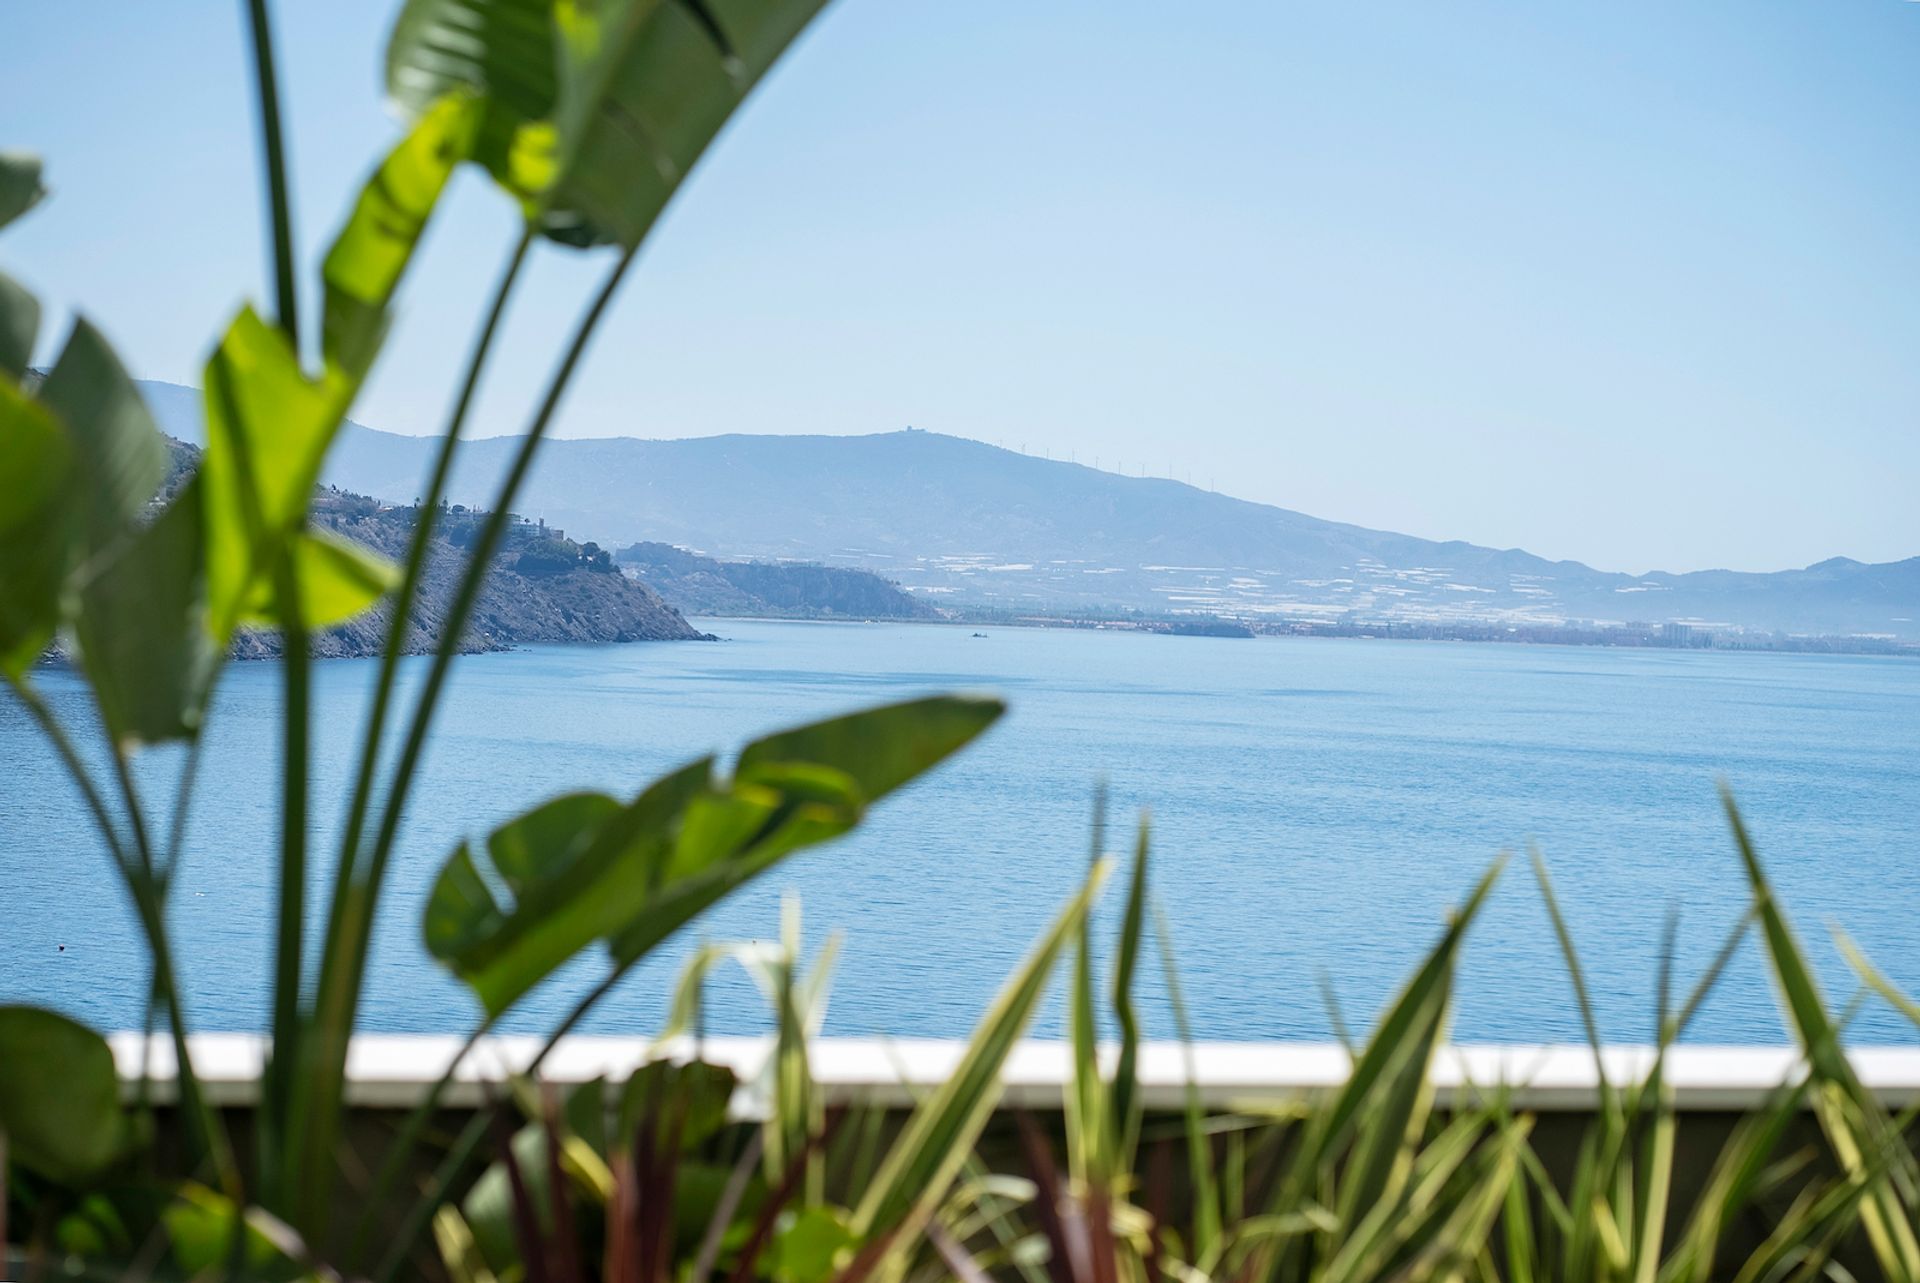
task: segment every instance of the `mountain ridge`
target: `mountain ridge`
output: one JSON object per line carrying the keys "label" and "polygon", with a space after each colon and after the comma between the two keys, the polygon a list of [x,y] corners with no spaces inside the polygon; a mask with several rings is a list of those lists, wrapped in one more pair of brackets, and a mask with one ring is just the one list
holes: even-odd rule
{"label": "mountain ridge", "polygon": [[[726,558],[817,561],[872,570],[939,604],[1070,610],[1108,607],[1229,616],[1260,621],[1490,622],[1521,626],[1575,622],[1669,622],[1795,633],[1920,637],[1920,557],[1875,565],[1840,556],[1784,571],[1611,572],[1527,552],[1376,530],[1200,489],[1169,478],[1123,476],[943,434],[910,429],[853,436],[732,434],[665,440],[631,437],[555,439],[544,444],[518,508],[606,546],[655,541]],[[403,501],[417,491],[435,441],[353,425],[335,446],[326,479],[346,488]],[[521,437],[474,438],[462,447],[449,494],[457,502],[485,502]],[[163,384],[158,398],[197,413],[197,392]]]}

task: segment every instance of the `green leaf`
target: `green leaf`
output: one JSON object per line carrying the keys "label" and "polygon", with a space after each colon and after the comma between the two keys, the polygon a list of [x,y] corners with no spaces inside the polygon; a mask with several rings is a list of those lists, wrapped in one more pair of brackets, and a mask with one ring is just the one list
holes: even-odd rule
{"label": "green leaf", "polygon": [[313,383],[304,375],[282,332],[266,323],[249,306],[238,315],[206,367],[207,446],[201,464],[207,520],[209,605],[215,636],[223,642],[262,599],[261,581],[269,578],[273,563],[303,526],[324,456],[343,418],[350,386],[334,376]]}
{"label": "green leaf", "polygon": [[[845,777],[815,769],[787,771],[779,787],[736,782],[727,795],[698,799],[667,858],[668,875],[645,909],[608,943],[616,965],[633,963],[698,914],[796,850],[840,836],[855,826],[860,814],[860,796]],[[839,789],[824,793],[822,786],[837,779]]]}
{"label": "green leaf", "polygon": [[[471,847],[463,843],[444,868],[429,898],[424,933],[429,952],[468,982],[490,1015],[497,1015],[580,950],[613,933],[650,904],[654,894],[652,871],[659,865],[688,804],[711,785],[711,759],[704,759],[661,779],[625,807],[599,795],[575,795],[554,800],[498,829],[487,844],[492,861],[508,855],[515,894],[510,904],[499,901],[480,873]],[[510,872],[495,866],[494,873],[505,882]]]}
{"label": "green leaf", "polygon": [[558,50],[552,0],[407,0],[395,23],[386,54],[386,83],[392,103],[409,119],[422,119],[450,96],[470,95],[477,100],[479,116],[472,140],[472,156],[509,192],[525,202],[546,186],[551,175],[552,115],[555,103]]}
{"label": "green leaf", "polygon": [[1869,1174],[1874,1157],[1903,1145],[1880,1106],[1858,1080],[1839,1041],[1839,1029],[1828,1014],[1823,996],[1787,919],[1778,906],[1731,793],[1723,790],[1723,802],[1742,862],[1752,887],[1758,919],[1783,1005],[1806,1058],[1811,1076],[1827,1089],[1815,1093],[1816,1113],[1844,1171],[1868,1190],[1859,1213],[1879,1264],[1889,1279],[1920,1279],[1920,1236],[1916,1236],[1914,1215],[1884,1171]]}
{"label": "green leaf", "polygon": [[1061,953],[1076,936],[1111,866],[1105,859],[1095,866],[1083,888],[1071,899],[1019,970],[1008,980],[974,1034],[959,1065],[943,1084],[916,1108],[867,1189],[852,1224],[864,1241],[880,1233],[894,1235],[893,1251],[903,1250],[941,1199],[968,1156],[1001,1095],[1000,1074],[1006,1060],[1034,1013]]}
{"label": "green leaf", "polygon": [[237,1216],[234,1203],[223,1195],[196,1183],[186,1183],[175,1190],[175,1198],[160,1215],[167,1231],[175,1263],[187,1276],[221,1276],[233,1259],[233,1232],[237,1219],[245,1224],[245,1240],[241,1262],[246,1277],[292,1276],[294,1263],[287,1249],[293,1245],[291,1233],[259,1209],[247,1209],[243,1216]]}
{"label": "green leaf", "polygon": [[429,899],[425,925],[427,949],[473,988],[489,1015],[497,1015],[575,954],[597,940],[607,941],[616,966],[628,966],[719,899],[803,846],[838,836],[857,823],[863,806],[947,757],[1000,714],[996,701],[936,698],[880,708],[769,737],[744,751],[735,781],[718,782],[707,758],[657,782],[624,807],[599,794],[560,798],[495,831],[486,848],[492,872],[511,892],[510,904],[495,896],[472,848],[464,844],[451,855]]}
{"label": "green leaf", "polygon": [[[511,1179],[504,1156],[486,1167],[458,1207],[470,1230],[482,1261],[501,1274],[510,1274],[530,1245],[522,1244],[517,1233]],[[544,1123],[535,1122],[516,1129],[507,1143],[513,1156],[543,1234],[553,1233],[548,1217],[551,1204],[548,1180],[548,1134]]]}
{"label": "green leaf", "polygon": [[68,431],[84,480],[75,497],[82,511],[89,556],[112,543],[141,519],[167,471],[168,459],[165,443],[135,385],[102,335],[86,319],[79,319],[62,352],[38,392],[38,399]]}
{"label": "green leaf", "polygon": [[347,377],[358,381],[368,370],[386,332],[389,305],[452,171],[470,153],[478,108],[471,96],[459,93],[442,99],[429,108],[364,186],[347,224],[334,243],[324,263],[323,357]]}
{"label": "green leaf", "polygon": [[[621,804],[604,794],[582,793],[558,797],[497,828],[486,844],[493,868],[518,900],[537,897],[562,880]],[[463,843],[445,870],[427,909],[426,942],[433,955],[444,958],[470,952],[478,941],[505,926],[509,912],[498,905],[478,873],[470,848]]]}
{"label": "green leaf", "polygon": [[4,273],[0,273],[0,374],[17,383],[24,375],[31,361],[40,321],[40,304],[32,294]]}
{"label": "green leaf", "polygon": [[1346,1185],[1341,1192],[1343,1218],[1380,1203],[1384,1192],[1401,1189],[1405,1181],[1404,1152],[1430,1105],[1429,1065],[1445,1022],[1454,963],[1467,930],[1504,866],[1497,861],[1457,912],[1439,942],[1382,1016],[1370,1041],[1332,1102],[1314,1113],[1294,1153],[1286,1179],[1275,1186],[1274,1209],[1284,1211],[1306,1197],[1326,1164],[1335,1160],[1351,1145],[1354,1152]]}
{"label": "green leaf", "polygon": [[799,1212],[781,1229],[767,1251],[765,1265],[775,1283],[826,1283],[836,1275],[836,1259],[858,1242],[842,1209],[823,1204]]}
{"label": "green leaf", "polygon": [[24,1006],[3,1006],[0,1015],[0,1126],[14,1160],[58,1182],[74,1183],[98,1172],[119,1157],[125,1134],[117,1073],[111,1050],[98,1034],[57,1013]]}
{"label": "green leaf", "polygon": [[[322,629],[346,622],[370,608],[399,585],[399,570],[390,561],[355,541],[328,529],[320,528],[297,531],[290,545],[297,567],[303,621],[309,629]],[[274,596],[275,580],[270,576],[257,580],[242,615],[245,622],[269,626],[281,617]]]}
{"label": "green leaf", "polygon": [[130,378],[98,331],[80,319],[33,402],[11,383],[0,383],[0,666],[16,676],[43,653],[62,619],[69,576],[117,549],[136,529],[167,467],[165,446]]}
{"label": "green leaf", "polygon": [[471,1227],[454,1207],[444,1205],[435,1210],[432,1229],[442,1262],[452,1283],[497,1283],[497,1277],[487,1265]]}
{"label": "green leaf", "polygon": [[73,556],[76,511],[67,499],[78,478],[73,449],[66,434],[49,412],[10,383],[0,382],[0,669],[17,678],[44,653],[59,623],[61,589]]}
{"label": "green leaf", "polygon": [[42,163],[38,157],[23,152],[0,152],[0,227],[4,227],[29,210],[47,194],[42,181]]}
{"label": "green leaf", "polygon": [[193,737],[198,731],[219,656],[206,620],[203,517],[200,479],[191,480],[153,523],[121,543],[80,589],[74,629],[80,656],[108,730],[116,741],[128,746]]}
{"label": "green leaf", "polygon": [[766,737],[745,748],[735,769],[742,779],[758,779],[777,764],[802,763],[830,767],[853,779],[867,804],[877,800],[936,765],[979,735],[1005,712],[1005,703],[991,697],[937,696],[870,709]]}
{"label": "green leaf", "polygon": [[321,629],[345,622],[364,612],[399,586],[399,567],[358,542],[326,529],[311,529],[298,534],[294,547],[307,626]]}
{"label": "green leaf", "polygon": [[1131,1164],[1140,1122],[1137,1071],[1139,1028],[1132,990],[1145,923],[1150,845],[1150,825],[1143,815],[1137,832],[1133,873],[1116,948],[1111,999],[1115,1022],[1122,1039],[1113,1077],[1109,1106],[1113,1133],[1119,1142],[1119,1162]]}
{"label": "green leaf", "polygon": [[694,1061],[683,1064],[656,1059],[635,1071],[622,1090],[616,1135],[626,1144],[649,1114],[658,1122],[664,1135],[671,1119],[679,1119],[681,1151],[690,1152],[720,1131],[725,1124],[728,1107],[738,1084],[731,1068]]}
{"label": "green leaf", "polygon": [[556,112],[556,178],[543,200],[542,227],[551,237],[577,244],[608,240],[636,248],[677,187],[748,92],[821,7],[825,0],[727,0],[721,3],[663,0],[559,0],[556,11],[562,39]]}

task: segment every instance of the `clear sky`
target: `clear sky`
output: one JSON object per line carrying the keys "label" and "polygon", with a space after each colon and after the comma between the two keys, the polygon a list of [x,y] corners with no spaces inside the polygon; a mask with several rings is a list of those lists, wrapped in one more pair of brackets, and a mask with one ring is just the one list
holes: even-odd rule
{"label": "clear sky", "polygon": [[[1331,518],[1584,560],[1607,569],[1785,568],[1838,554],[1883,561],[1920,554],[1920,9],[1910,0],[1650,0],[1581,4],[1402,1],[1157,5],[1069,0],[839,0],[782,64],[710,153],[659,227],[564,410],[561,435],[693,436],[728,432],[868,433],[909,425],[1166,475]],[[195,384],[210,341],[243,297],[263,294],[259,207],[237,1],[17,5],[0,58],[0,144],[43,152],[56,199],[0,237],[0,262],[62,313],[80,306],[104,326],[138,375]],[[390,2],[281,0],[300,241],[315,262],[372,157],[392,137],[378,74]],[[434,432],[484,294],[513,233],[506,205],[476,179],[458,186],[404,299],[401,325],[354,417],[391,431]],[[556,249],[523,293],[477,425],[482,435],[516,431],[598,263]]]}

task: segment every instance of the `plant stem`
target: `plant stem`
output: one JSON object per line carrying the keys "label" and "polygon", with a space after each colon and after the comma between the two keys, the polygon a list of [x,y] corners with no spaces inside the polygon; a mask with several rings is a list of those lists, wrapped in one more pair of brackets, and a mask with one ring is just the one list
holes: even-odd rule
{"label": "plant stem", "polygon": [[110,754],[133,840],[134,855],[143,878],[152,881],[155,876],[155,866],[144,818],[144,810],[131,769],[129,756],[118,743],[109,743]]}
{"label": "plant stem", "polygon": [[81,792],[115,863],[125,870],[128,866],[121,836],[115,827],[103,798],[69,737],[37,690],[19,678],[8,673],[8,684],[33,717],[60,757],[68,773]]}
{"label": "plant stem", "polygon": [[267,190],[272,228],[277,322],[297,356],[299,349],[299,319],[296,290],[290,205],[269,14],[266,0],[247,0],[258,104],[261,144],[266,167]]}
{"label": "plant stem", "polygon": [[197,1157],[211,1160],[225,1193],[239,1202],[241,1191],[238,1170],[215,1115],[207,1104],[193,1068],[186,1036],[188,1028],[165,922],[166,894],[156,869],[141,802],[126,751],[116,742],[110,750],[134,842],[134,863],[122,865],[123,875],[146,935],[152,959],[152,983],[164,1003],[177,1060],[176,1075],[182,1109],[191,1124],[189,1133]]}
{"label": "plant stem", "polygon": [[511,508],[590,337],[633,260],[634,250],[625,250],[582,318],[497,497],[467,565],[447,619],[394,776],[394,784],[385,805],[370,864],[368,883],[377,889],[400,824],[442,688],[491,565],[512,516]]}
{"label": "plant stem", "polygon": [[395,596],[344,835],[340,846],[322,968],[322,987],[337,963],[333,946],[348,899],[346,888],[354,875],[356,859],[362,839],[398,664],[405,648],[412,611],[428,557],[428,550],[437,522],[439,502],[445,495],[458,442],[500,321],[532,241],[533,228],[525,227],[507,262],[467,366],[463,382],[439,448],[424,504],[418,511],[401,584]]}
{"label": "plant stem", "polygon": [[[333,993],[347,948],[347,924],[354,901],[355,871],[399,660],[404,652],[413,607],[425,569],[440,503],[449,483],[454,455],[498,328],[532,242],[533,228],[527,225],[510,253],[467,364],[462,384],[441,441],[425,500],[419,509],[401,584],[395,597],[343,840],[339,849],[317,994]],[[445,1081],[429,1093],[428,1103],[410,1115],[395,1146],[395,1156],[410,1152]],[[399,1176],[399,1164],[390,1156],[376,1181],[373,1207],[382,1202]],[[372,1219],[363,1215],[351,1249],[350,1260],[360,1260]],[[332,1041],[318,1009],[311,1015],[319,1037]],[[478,1028],[454,1065],[490,1025],[490,1021]]]}
{"label": "plant stem", "polygon": [[[182,1006],[178,994],[164,924],[164,898],[158,895],[151,875],[144,876],[140,862],[129,853],[98,788],[67,733],[37,690],[9,673],[8,683],[46,736],[84,798],[132,901],[147,939],[153,965],[153,983],[166,1004],[177,1060],[176,1077],[182,1110],[190,1121],[190,1136],[199,1154],[212,1157],[221,1181],[229,1193],[238,1189],[235,1170],[216,1121],[207,1107],[188,1050]],[[139,816],[137,799],[123,755],[116,748],[112,754],[137,825]]]}
{"label": "plant stem", "polygon": [[349,1270],[357,1269],[369,1245],[369,1238],[375,1227],[378,1214],[396,1194],[398,1184],[427,1125],[458,1068],[493,1025],[496,1017],[487,1017],[470,1035],[448,1064],[444,1072],[409,1113],[391,1146],[363,1204],[363,1209],[350,1244],[348,1255],[342,1265]]}
{"label": "plant stem", "polygon": [[[482,1105],[455,1142],[405,1220],[372,1277],[372,1283],[389,1283],[416,1239],[484,1135],[499,1104],[490,1101]],[[489,1017],[474,1033],[408,1119],[394,1153],[390,1154],[368,1209],[383,1205],[389,1190],[460,1062],[465,1058],[498,1017]],[[563,1021],[552,1030],[538,1052],[519,1074],[532,1081],[539,1069],[566,1033],[628,973],[638,960],[615,965],[606,977],[578,1002]],[[369,1218],[363,1217],[362,1232],[356,1236],[355,1259],[360,1255]]]}
{"label": "plant stem", "polygon": [[[296,561],[290,545],[276,565],[276,588],[282,632],[284,703],[281,720],[283,761],[282,814],[271,1047],[264,1077],[260,1125],[261,1173],[273,1211],[289,1211],[291,1161],[284,1166],[275,1160],[292,1158],[285,1145],[292,1128],[292,1080],[299,1062],[302,1031],[300,1004],[306,882],[311,712],[311,657]],[[303,1216],[296,1220],[303,1232],[309,1228]]]}
{"label": "plant stem", "polygon": [[[179,863],[203,754],[204,737],[196,733],[189,742],[181,772],[177,782],[173,809],[169,817],[169,828],[164,857],[158,871],[162,895],[166,896]],[[204,727],[211,697],[203,708],[201,722]]]}
{"label": "plant stem", "polygon": [[[293,553],[284,553],[275,574],[282,630],[284,675],[282,825],[271,1051],[263,1084],[261,1128],[262,1173],[271,1194],[285,1195],[285,1182],[277,1177],[276,1150],[283,1153],[291,1102],[291,1075],[299,1058],[301,950],[303,931],[310,738],[310,659]],[[299,321],[288,176],[267,0],[247,0],[262,150],[272,233],[276,320],[297,360],[300,352]],[[284,1197],[272,1200],[284,1210]]]}
{"label": "plant stem", "polygon": [[355,1024],[371,931],[386,870],[440,694],[467,627],[492,560],[504,534],[512,504],[589,341],[636,253],[626,248],[581,317],[466,566],[452,606],[443,621],[443,632],[392,778],[375,843],[363,869],[356,866],[353,878],[340,888],[339,899],[344,908],[333,924],[328,945],[334,952],[334,968],[323,974],[313,1011],[313,1025],[324,1044],[315,1050],[304,1118],[306,1178],[311,1188],[323,1185],[331,1162],[331,1147],[338,1130],[348,1038]]}

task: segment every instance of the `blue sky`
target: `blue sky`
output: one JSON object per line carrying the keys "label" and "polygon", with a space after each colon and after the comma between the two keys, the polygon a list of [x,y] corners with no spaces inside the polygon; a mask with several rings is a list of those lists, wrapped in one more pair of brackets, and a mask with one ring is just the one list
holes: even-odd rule
{"label": "blue sky", "polygon": [[[659,227],[565,408],[562,436],[881,431],[910,425],[1165,475],[1344,521],[1580,559],[1608,569],[1781,568],[1839,554],[1884,561],[1920,552],[1920,4],[1901,0],[1702,0],[1571,5],[1408,2],[1208,5],[840,0],[730,126]],[[140,376],[195,383],[211,337],[262,281],[259,206],[236,2],[90,3],[13,12],[0,83],[1,144],[43,152],[56,199],[0,238],[0,262],[62,314],[78,306],[101,323]],[[280,3],[301,244],[314,262],[392,126],[380,102],[379,63],[390,3]],[[390,431],[435,431],[485,290],[512,237],[512,213],[477,179],[459,184],[403,301],[402,323],[354,417]],[[521,297],[477,423],[480,434],[517,431],[598,261],[550,250]]]}

